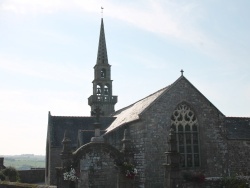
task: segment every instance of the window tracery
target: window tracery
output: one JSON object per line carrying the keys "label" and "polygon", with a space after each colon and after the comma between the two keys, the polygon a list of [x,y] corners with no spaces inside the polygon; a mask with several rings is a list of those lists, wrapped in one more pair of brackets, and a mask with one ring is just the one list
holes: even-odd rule
{"label": "window tracery", "polygon": [[198,126],[198,122],[194,112],[192,111],[188,105],[184,104],[180,104],[173,113],[171,117],[171,124],[175,131],[176,131],[177,141],[177,147],[180,154],[181,160],[181,167],[196,167],[200,166],[200,154],[199,143]]}

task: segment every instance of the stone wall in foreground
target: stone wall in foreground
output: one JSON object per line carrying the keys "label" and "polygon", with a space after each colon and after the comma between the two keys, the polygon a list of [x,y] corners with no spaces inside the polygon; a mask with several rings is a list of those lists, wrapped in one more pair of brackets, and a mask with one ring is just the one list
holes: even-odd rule
{"label": "stone wall in foreground", "polygon": [[40,168],[38,169],[24,170],[20,170],[18,171],[20,178],[21,182],[26,183],[41,183],[45,182],[45,170],[44,168]]}

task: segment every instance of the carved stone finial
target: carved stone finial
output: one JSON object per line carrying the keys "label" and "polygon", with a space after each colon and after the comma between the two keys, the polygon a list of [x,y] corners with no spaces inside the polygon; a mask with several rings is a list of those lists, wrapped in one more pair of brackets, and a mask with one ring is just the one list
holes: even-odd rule
{"label": "carved stone finial", "polygon": [[126,128],[124,131],[124,135],[123,140],[126,140],[128,137],[128,132]]}
{"label": "carved stone finial", "polygon": [[180,166],[180,155],[177,150],[176,133],[174,128],[172,126],[171,129],[169,131],[169,136],[168,143],[169,147],[167,152],[165,152],[166,156],[166,163],[163,164],[166,168],[165,174],[166,173],[165,177],[166,177],[165,183],[165,187],[177,187],[177,182],[179,181],[180,171],[179,164]]}
{"label": "carved stone finial", "polygon": [[99,123],[100,121],[100,116],[103,115],[104,115],[104,113],[99,106],[95,106],[97,107],[94,109],[95,110],[91,112],[91,115],[94,116],[95,114],[96,118],[96,122]]}
{"label": "carved stone finial", "polygon": [[102,112],[100,107],[98,106],[96,106],[95,110],[91,112],[92,117],[94,115],[96,115],[96,122],[93,124],[95,128],[95,133],[94,137],[91,138],[91,142],[97,142],[101,143],[104,142],[104,138],[101,136],[100,131],[101,124],[100,121],[100,115],[103,115],[103,112]]}
{"label": "carved stone finial", "polygon": [[122,151],[124,152],[128,150],[129,150],[129,145],[130,139],[129,138],[127,129],[124,130],[124,135],[122,141],[123,145],[122,146]]}
{"label": "carved stone finial", "polygon": [[64,137],[62,141],[63,147],[62,153],[69,152],[67,151],[71,150],[71,146],[69,145],[71,145],[71,141],[69,137],[68,132],[69,131],[65,130],[64,135]]}
{"label": "carved stone finial", "polygon": [[70,159],[70,158],[72,154],[71,141],[69,137],[69,134],[67,130],[65,130],[64,135],[63,142],[62,140],[63,149],[60,155],[61,155],[62,160],[66,160]]}
{"label": "carved stone finial", "polygon": [[63,145],[68,145],[66,144],[71,143],[71,141],[69,137],[69,134],[67,130],[65,130],[64,135],[63,142],[62,140]]}

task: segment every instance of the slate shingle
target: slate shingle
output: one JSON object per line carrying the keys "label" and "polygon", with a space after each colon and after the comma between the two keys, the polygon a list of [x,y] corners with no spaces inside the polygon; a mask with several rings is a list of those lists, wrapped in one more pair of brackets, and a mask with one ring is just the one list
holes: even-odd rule
{"label": "slate shingle", "polygon": [[225,120],[225,126],[227,133],[227,138],[230,139],[241,139],[250,140],[250,118],[232,117],[226,117]]}

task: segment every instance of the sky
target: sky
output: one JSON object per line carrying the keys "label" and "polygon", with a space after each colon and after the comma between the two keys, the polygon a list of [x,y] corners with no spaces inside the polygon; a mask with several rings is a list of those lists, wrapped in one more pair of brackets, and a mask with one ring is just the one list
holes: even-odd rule
{"label": "sky", "polygon": [[250,117],[250,73],[250,18],[250,0],[188,0],[130,0],[124,1],[108,0],[0,0],[0,128],[1,132],[0,141],[0,155],[29,154],[45,155],[45,148],[49,110],[52,115],[63,116],[90,116],[90,110],[86,99],[92,94],[92,82],[94,78],[94,66],[96,61],[101,19],[101,5],[104,9],[103,15],[109,63],[112,65],[113,94],[118,96],[118,102],[115,106],[116,110],[129,105],[172,83],[181,76],[180,70],[184,69],[184,76],[226,116],[243,117]]}

